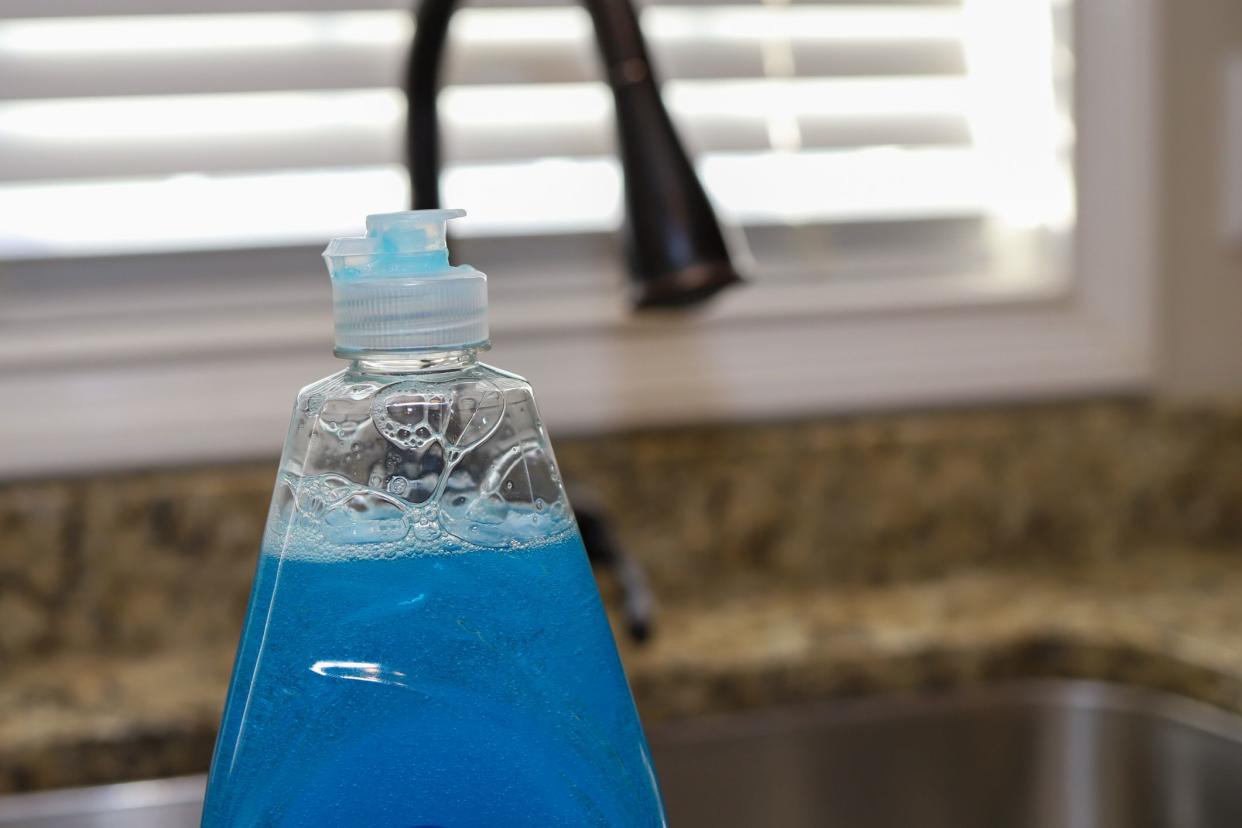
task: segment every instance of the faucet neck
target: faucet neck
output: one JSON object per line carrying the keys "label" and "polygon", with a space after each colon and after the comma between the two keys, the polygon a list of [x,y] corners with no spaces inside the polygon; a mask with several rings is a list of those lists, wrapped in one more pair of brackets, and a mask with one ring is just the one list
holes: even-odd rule
{"label": "faucet neck", "polygon": [[[717,217],[663,103],[651,68],[633,0],[580,0],[590,13],[606,77],[614,96],[619,152],[624,172],[628,243],[634,307],[665,307],[697,303],[742,279],[733,268]],[[415,207],[432,210],[439,206],[438,183],[440,160],[436,99],[441,65],[450,19],[459,0],[423,0],[418,4],[416,27],[406,74],[407,112],[407,152]]]}

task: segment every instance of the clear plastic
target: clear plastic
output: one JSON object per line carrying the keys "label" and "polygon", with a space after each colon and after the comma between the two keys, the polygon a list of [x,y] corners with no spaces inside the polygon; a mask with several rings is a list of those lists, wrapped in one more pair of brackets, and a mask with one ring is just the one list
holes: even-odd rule
{"label": "clear plastic", "polygon": [[442,351],[448,349],[485,346],[489,336],[486,275],[467,265],[451,266],[446,241],[446,221],[466,215],[463,210],[420,210],[367,216],[365,236],[333,238],[323,254],[332,280],[336,353],[343,356],[365,355],[377,351]]}
{"label": "clear plastic", "polygon": [[468,348],[454,353],[374,356],[301,391],[295,406],[213,762],[203,820],[204,826],[654,826],[666,824],[651,760],[556,464],[527,382],[479,362]]}

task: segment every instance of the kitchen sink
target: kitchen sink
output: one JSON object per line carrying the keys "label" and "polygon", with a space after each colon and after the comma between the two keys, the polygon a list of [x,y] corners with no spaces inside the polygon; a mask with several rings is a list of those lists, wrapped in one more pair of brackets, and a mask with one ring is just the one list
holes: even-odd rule
{"label": "kitchen sink", "polygon": [[[847,826],[853,828],[1222,828],[1242,827],[1242,719],[1186,700],[1149,691],[1088,682],[1019,682],[933,695],[888,696],[699,720],[652,729],[651,742],[674,828],[741,826]],[[202,776],[0,797],[0,826],[42,828],[178,828],[197,825],[203,786]]]}
{"label": "kitchen sink", "polygon": [[854,702],[689,723],[660,732],[654,756],[665,788],[670,824],[677,826],[841,826],[852,828],[1238,828],[1242,825],[1242,719],[1203,705],[1149,691],[1085,682],[1026,682],[930,696],[881,697]]}

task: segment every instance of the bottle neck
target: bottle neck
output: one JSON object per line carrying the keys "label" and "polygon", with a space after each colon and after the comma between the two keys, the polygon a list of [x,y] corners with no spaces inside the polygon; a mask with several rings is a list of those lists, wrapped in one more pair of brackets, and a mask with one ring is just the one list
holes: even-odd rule
{"label": "bottle neck", "polygon": [[350,371],[367,374],[441,373],[462,370],[477,364],[479,348],[464,348],[442,351],[395,352],[369,352],[364,355],[352,355]]}

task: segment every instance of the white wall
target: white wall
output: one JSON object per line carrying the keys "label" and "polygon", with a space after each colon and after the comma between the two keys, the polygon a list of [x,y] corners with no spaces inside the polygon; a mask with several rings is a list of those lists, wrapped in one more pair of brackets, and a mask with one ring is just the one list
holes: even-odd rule
{"label": "white wall", "polygon": [[[1224,240],[1222,232],[1222,185],[1224,174],[1224,84],[1226,60],[1242,55],[1242,3],[1237,0],[1164,0],[1162,75],[1164,80],[1162,129],[1163,155],[1162,247],[1161,361],[1158,390],[1176,399],[1198,399],[1242,395],[1242,239]],[[1242,145],[1232,151],[1242,153]]]}

